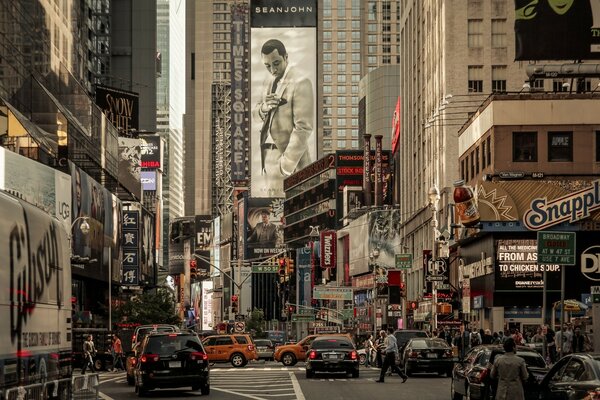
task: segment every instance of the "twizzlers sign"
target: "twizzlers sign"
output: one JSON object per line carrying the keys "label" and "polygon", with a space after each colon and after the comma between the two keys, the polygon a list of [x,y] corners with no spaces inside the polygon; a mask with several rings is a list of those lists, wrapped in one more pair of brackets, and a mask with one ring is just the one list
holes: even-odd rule
{"label": "twizzlers sign", "polygon": [[337,235],[335,231],[322,231],[320,234],[320,240],[321,268],[325,269],[328,268],[336,268],[336,261],[337,257],[336,250]]}

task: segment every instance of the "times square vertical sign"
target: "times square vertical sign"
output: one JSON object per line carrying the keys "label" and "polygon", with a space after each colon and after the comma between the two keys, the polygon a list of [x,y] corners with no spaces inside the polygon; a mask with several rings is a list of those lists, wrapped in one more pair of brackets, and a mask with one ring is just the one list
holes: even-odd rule
{"label": "times square vertical sign", "polygon": [[247,67],[247,59],[245,55],[247,22],[248,8],[247,4],[235,4],[231,6],[231,94],[232,98],[231,115],[231,178],[233,182],[246,181],[245,163],[246,155],[247,109],[246,111],[247,84],[245,71]]}

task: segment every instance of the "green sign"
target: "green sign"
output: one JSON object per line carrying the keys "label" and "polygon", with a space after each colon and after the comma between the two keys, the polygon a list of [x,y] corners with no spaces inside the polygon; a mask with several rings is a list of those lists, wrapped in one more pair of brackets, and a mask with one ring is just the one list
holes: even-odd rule
{"label": "green sign", "polygon": [[576,265],[576,257],[575,232],[559,232],[541,231],[537,233],[537,248],[538,256],[537,260],[538,264],[550,264],[569,265],[573,266]]}
{"label": "green sign", "polygon": [[349,301],[353,299],[353,292],[352,288],[346,287],[328,287],[316,286],[313,290],[313,298],[323,300],[347,300]]}
{"label": "green sign", "polygon": [[279,269],[280,268],[276,265],[252,265],[252,273],[277,273]]}
{"label": "green sign", "polygon": [[410,269],[412,266],[412,254],[408,253],[409,254],[395,254],[395,268],[398,269]]}
{"label": "green sign", "polygon": [[315,311],[314,309],[310,308],[299,308],[297,312],[298,314],[309,315],[314,315]]}
{"label": "green sign", "polygon": [[303,314],[292,314],[291,319],[292,317],[292,322],[310,322],[315,321],[315,315]]}

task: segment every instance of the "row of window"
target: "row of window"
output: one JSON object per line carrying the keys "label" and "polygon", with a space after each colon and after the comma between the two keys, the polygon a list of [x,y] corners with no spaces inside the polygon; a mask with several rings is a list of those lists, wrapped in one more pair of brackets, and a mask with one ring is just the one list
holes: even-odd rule
{"label": "row of window", "polygon": [[[346,64],[337,64],[336,68],[338,73],[346,73],[347,67],[346,69]],[[361,65],[358,63],[352,63],[351,66],[351,71],[354,72],[360,73],[360,69]],[[332,69],[332,64],[328,63],[324,64],[323,65],[323,71],[327,73],[328,72],[333,72]]]}
{"label": "row of window", "polygon": [[[491,82],[492,92],[505,92],[507,89],[507,65],[493,65],[491,72]],[[484,78],[483,66],[468,66],[468,92],[473,93],[478,92],[483,92],[483,76]]]}
{"label": "row of window", "polygon": [[[347,145],[348,141],[350,144],[350,148],[353,149],[358,149],[359,145],[359,141],[357,140],[345,141],[347,140],[337,140],[336,144],[338,149],[348,149]],[[324,150],[327,150],[332,149],[332,140],[324,140],[323,142],[323,146]]]}
{"label": "row of window", "polygon": [[[347,131],[347,130],[346,129],[336,129],[337,136],[338,138],[342,138],[346,137]],[[332,129],[328,128],[324,128],[323,133],[324,137],[331,137],[333,132],[332,133]],[[359,136],[358,129],[350,129],[351,134],[352,139],[360,137]]]}
{"label": "row of window", "polygon": [[[548,132],[547,137],[548,152],[547,155],[547,161],[552,162],[568,162],[573,161],[573,132],[561,131],[563,132]],[[513,132],[513,162],[538,162],[538,149],[537,132]],[[597,131],[597,140],[599,133]],[[598,162],[598,153],[596,156]]]}
{"label": "row of window", "polygon": [[[347,103],[347,97],[343,96],[339,96],[341,97],[336,97],[337,103],[339,105],[346,105]],[[326,105],[332,105],[332,97],[330,96],[324,96],[323,99],[323,104]],[[351,99],[351,103],[352,105],[356,105],[360,102],[357,96],[352,96]]]}
{"label": "row of window", "polygon": [[[346,126],[347,124],[347,119],[343,118],[337,118],[336,120],[338,128],[340,126]],[[332,118],[324,118],[323,121],[323,126],[332,126]],[[352,118],[350,119],[351,123],[351,126],[358,126],[358,118]]]}
{"label": "row of window", "polygon": [[[469,48],[482,48],[488,44],[484,43],[483,24],[483,19],[468,19],[467,36],[467,43]],[[491,24],[491,48],[507,48],[507,40],[506,19],[492,19]]]}
{"label": "row of window", "polygon": [[[325,107],[324,109],[323,107],[323,115],[328,116],[333,116],[333,109],[329,107]],[[341,107],[336,109],[337,111],[337,115],[340,116],[345,116],[346,114],[347,108],[345,107]],[[358,107],[351,107],[351,115],[354,116],[358,116]]]}
{"label": "row of window", "polygon": [[489,137],[473,150],[461,162],[460,169],[461,167],[461,177],[467,181],[472,178],[473,178],[479,174],[479,172],[491,164],[491,138]]}

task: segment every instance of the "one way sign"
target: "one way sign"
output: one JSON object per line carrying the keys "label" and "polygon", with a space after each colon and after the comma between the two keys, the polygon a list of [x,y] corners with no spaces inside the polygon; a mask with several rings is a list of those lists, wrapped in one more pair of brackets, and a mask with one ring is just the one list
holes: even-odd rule
{"label": "one way sign", "polygon": [[600,286],[591,286],[592,302],[592,303],[596,304],[599,304],[600,302]]}

